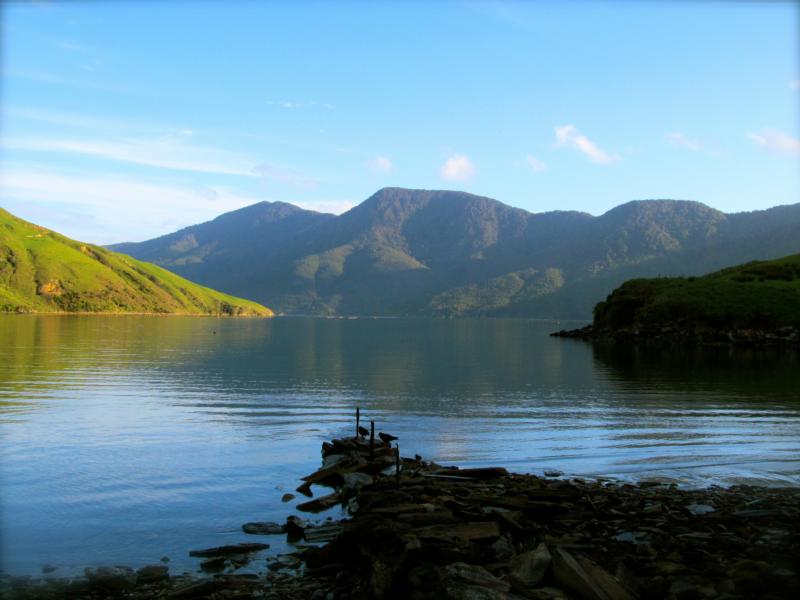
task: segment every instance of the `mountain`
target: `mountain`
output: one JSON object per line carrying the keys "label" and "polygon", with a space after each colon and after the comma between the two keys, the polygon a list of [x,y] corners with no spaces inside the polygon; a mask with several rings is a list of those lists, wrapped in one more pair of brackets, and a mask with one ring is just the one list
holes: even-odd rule
{"label": "mountain", "polygon": [[287,205],[261,203],[155,240],[115,247],[173,270],[200,283],[269,304],[284,313],[386,315],[409,314],[452,316],[479,315],[588,318],[594,305],[622,282],[633,277],[665,275],[695,275],[750,260],[774,258],[800,251],[800,204],[749,213],[726,214],[694,201],[650,200],[628,202],[597,217],[581,212],[559,211],[535,214],[487,198],[460,192],[385,188],[341,216],[317,214]]}
{"label": "mountain", "polygon": [[162,268],[106,249],[72,240],[42,227],[23,221],[0,208],[0,312],[69,312],[202,314],[246,316],[272,316],[272,311],[254,302],[240,299],[197,285]]}
{"label": "mountain", "polygon": [[756,261],[722,270],[700,277],[636,279],[625,282],[595,307],[593,325],[576,331],[558,332],[560,336],[596,340],[678,341],[700,343],[783,343],[800,344],[800,253],[770,261]]}

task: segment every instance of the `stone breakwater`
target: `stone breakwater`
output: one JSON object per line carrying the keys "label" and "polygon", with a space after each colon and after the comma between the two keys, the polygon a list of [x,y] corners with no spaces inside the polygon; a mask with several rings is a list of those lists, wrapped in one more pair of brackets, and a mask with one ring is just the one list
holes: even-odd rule
{"label": "stone breakwater", "polygon": [[[206,559],[201,568],[215,576],[169,575],[165,566],[151,566],[137,571],[121,568],[87,570],[87,577],[72,581],[3,581],[3,598],[113,598],[306,599],[323,600],[376,598],[480,600],[509,599],[578,599],[582,600],[800,598],[800,490],[742,487],[683,490],[671,485],[644,483],[636,485],[512,474],[501,468],[460,469],[430,463],[419,457],[401,459],[395,446],[355,436],[322,444],[323,467],[306,477],[297,491],[311,498],[297,505],[298,511],[313,514],[343,505],[347,518],[290,516],[285,524],[256,522],[243,525],[245,537],[286,535],[296,552],[268,559],[266,575],[235,573],[264,544],[246,543],[194,551],[195,555]],[[329,486],[331,493],[315,497],[311,486]]]}

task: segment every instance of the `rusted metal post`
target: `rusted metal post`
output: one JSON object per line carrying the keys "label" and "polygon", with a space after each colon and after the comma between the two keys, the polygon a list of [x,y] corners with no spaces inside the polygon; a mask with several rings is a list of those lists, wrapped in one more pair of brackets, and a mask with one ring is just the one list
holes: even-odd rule
{"label": "rusted metal post", "polygon": [[374,444],[375,432],[374,421],[370,421],[371,428],[370,429],[370,461],[374,461]]}
{"label": "rusted metal post", "polygon": [[356,412],[356,420],[355,437],[357,438],[359,437],[360,417],[360,409],[361,408],[357,407]]}

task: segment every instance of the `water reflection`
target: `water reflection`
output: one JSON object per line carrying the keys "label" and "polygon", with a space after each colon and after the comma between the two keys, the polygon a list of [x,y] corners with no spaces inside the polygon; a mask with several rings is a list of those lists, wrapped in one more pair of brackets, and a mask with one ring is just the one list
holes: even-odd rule
{"label": "water reflection", "polygon": [[293,508],[280,503],[281,492],[318,464],[320,441],[350,432],[355,406],[400,437],[403,448],[445,462],[503,465],[532,473],[555,467],[570,475],[669,478],[688,484],[755,482],[800,485],[800,401],[797,354],[725,350],[672,352],[624,347],[604,348],[546,336],[556,325],[526,320],[318,319],[231,320],[207,318],[85,317],[0,317],[0,416],[2,487],[0,519],[4,569],[34,572],[45,562],[79,570],[87,564],[142,564],[169,553],[176,569],[197,567],[186,556],[187,548],[228,542],[246,520],[282,520]]}

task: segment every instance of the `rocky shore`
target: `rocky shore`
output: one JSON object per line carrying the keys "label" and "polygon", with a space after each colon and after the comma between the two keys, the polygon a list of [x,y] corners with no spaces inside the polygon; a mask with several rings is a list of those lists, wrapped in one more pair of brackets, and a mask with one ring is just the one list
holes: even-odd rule
{"label": "rocky shore", "polygon": [[624,327],[613,329],[588,325],[582,328],[571,330],[562,330],[552,333],[551,336],[578,339],[595,342],[628,342],[677,345],[764,347],[775,347],[800,348],[800,328],[789,326],[769,330],[752,328],[744,329],[714,329],[705,327],[675,326]]}
{"label": "rocky shore", "polygon": [[[480,600],[509,599],[578,599],[582,600],[800,598],[800,490],[742,486],[691,491],[654,483],[629,484],[513,474],[502,468],[461,469],[441,466],[418,457],[401,459],[390,435],[386,441],[355,436],[322,444],[322,468],[306,477],[296,491],[309,497],[295,507],[307,516],[292,516],[283,524],[260,522],[243,524],[243,543],[194,551],[207,575],[170,575],[166,565],[152,565],[136,571],[122,567],[87,569],[85,577],[73,580],[2,578],[0,596],[16,600],[70,598],[100,599],[113,598],[306,599],[323,600],[376,598]],[[249,560],[275,535],[287,536],[296,551],[267,559],[267,575],[236,573]],[[339,521],[324,517],[325,510],[344,505],[348,517]],[[330,494],[312,497],[312,485],[330,487]]]}

